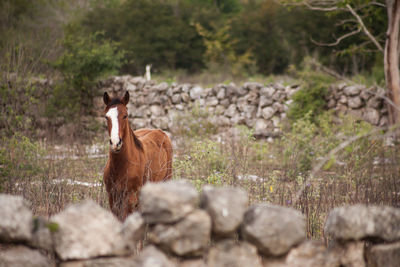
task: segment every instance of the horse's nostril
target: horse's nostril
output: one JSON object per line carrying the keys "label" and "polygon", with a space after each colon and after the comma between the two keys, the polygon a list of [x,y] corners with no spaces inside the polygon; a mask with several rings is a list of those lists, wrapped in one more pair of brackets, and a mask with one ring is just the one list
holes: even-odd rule
{"label": "horse's nostril", "polygon": [[117,145],[118,146],[120,146],[122,143],[122,139],[119,139],[119,141]]}
{"label": "horse's nostril", "polygon": [[112,144],[112,142],[110,138],[109,142],[111,146]]}

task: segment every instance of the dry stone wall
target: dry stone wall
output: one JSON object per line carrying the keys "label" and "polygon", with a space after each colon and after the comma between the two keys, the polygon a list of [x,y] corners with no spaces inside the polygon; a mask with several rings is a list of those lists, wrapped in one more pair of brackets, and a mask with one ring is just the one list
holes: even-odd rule
{"label": "dry stone wall", "polygon": [[400,265],[400,209],[384,206],[370,206],[360,205],[337,207],[327,216],[324,233],[333,240],[328,248],[322,242],[306,239],[306,219],[300,212],[291,208],[278,206],[267,203],[260,203],[249,206],[246,192],[238,188],[206,186],[199,195],[192,183],[182,180],[156,184],[146,184],[140,195],[141,206],[140,211],[130,215],[124,222],[120,222],[108,211],[89,200],[74,204],[47,220],[33,216],[28,204],[21,196],[0,195],[0,266],[55,266],[72,267],[95,266],[128,266],[137,267],[174,266],[185,267],[228,266],[275,267],[312,266],[316,267],[379,266],[392,267]]}
{"label": "dry stone wall", "polygon": [[[214,124],[222,127],[243,124],[253,129],[256,136],[273,137],[279,135],[281,122],[286,118],[286,113],[291,102],[291,96],[299,89],[299,85],[289,85],[285,86],[279,83],[269,84],[263,84],[255,82],[248,82],[238,86],[233,83],[227,84],[220,84],[207,88],[192,84],[169,84],[165,82],[157,84],[153,81],[147,81],[141,77],[121,76],[102,81],[99,85],[99,95],[95,100],[95,108],[98,112],[98,116],[102,116],[103,105],[102,94],[105,91],[121,97],[125,91],[129,91],[131,98],[128,108],[132,125],[136,128],[159,128],[169,131],[174,125],[174,119],[177,115],[189,110],[196,106],[207,109],[210,115],[209,120]],[[329,89],[329,94],[326,100],[326,107],[338,112],[350,114],[357,118],[365,120],[376,126],[386,126],[388,122],[388,111],[384,104],[384,90],[373,87],[368,88],[361,85],[349,85],[343,84],[333,84]]]}

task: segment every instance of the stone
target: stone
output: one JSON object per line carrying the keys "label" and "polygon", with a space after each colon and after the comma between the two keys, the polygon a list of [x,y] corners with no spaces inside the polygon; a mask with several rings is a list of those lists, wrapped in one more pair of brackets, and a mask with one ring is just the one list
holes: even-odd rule
{"label": "stone", "polygon": [[277,112],[281,113],[285,111],[284,109],[284,105],[278,102],[275,102],[272,106],[273,109]]}
{"label": "stone", "polygon": [[34,250],[24,246],[17,246],[15,247],[8,248],[4,250],[0,250],[0,267],[46,267],[55,266],[57,265],[45,256],[41,254],[38,250]]}
{"label": "stone", "polygon": [[225,98],[226,96],[226,89],[224,88],[220,88],[217,93],[216,96],[219,100],[221,100]]}
{"label": "stone", "polygon": [[316,267],[321,267],[336,266],[337,260],[329,256],[325,245],[321,242],[313,240],[314,241],[306,241],[299,245],[298,247],[291,249],[286,258],[286,266],[297,267],[309,266]]}
{"label": "stone", "polygon": [[234,115],[230,120],[230,125],[234,125],[243,124],[245,122],[245,118],[242,115],[238,114],[234,114]]}
{"label": "stone", "polygon": [[250,119],[255,117],[256,110],[256,106],[251,105],[247,105],[244,107],[243,114],[246,119]]}
{"label": "stone", "polygon": [[164,116],[162,117],[158,117],[152,118],[152,123],[154,126],[156,128],[164,130],[168,130],[169,128],[169,121],[168,117]]}
{"label": "stone", "polygon": [[360,108],[363,104],[362,99],[358,96],[354,96],[356,97],[352,97],[348,98],[348,107],[355,109],[356,109]]}
{"label": "stone", "polygon": [[163,252],[159,250],[155,247],[151,245],[143,249],[139,255],[135,258],[135,263],[136,263],[138,267],[176,267],[177,265],[169,259],[167,257]]}
{"label": "stone", "polygon": [[171,100],[173,104],[177,104],[181,102],[182,98],[181,100],[181,95],[179,94],[174,94],[173,96],[172,94]]}
{"label": "stone", "polygon": [[221,242],[216,243],[215,246],[211,247],[207,256],[207,262],[209,267],[222,267],[220,266],[239,267],[250,266],[253,267],[262,267],[261,259],[257,253],[257,248],[250,244],[246,242],[242,242],[236,243],[232,240],[227,239]]}
{"label": "stone", "polygon": [[53,237],[54,247],[58,256],[61,260],[84,259],[88,259],[93,257],[106,256],[122,255],[126,254],[125,242],[120,234],[122,225],[111,213],[105,210],[91,200],[87,200],[77,204],[71,205],[61,212],[50,218],[50,224]]}
{"label": "stone", "polygon": [[228,99],[224,99],[220,101],[220,105],[224,107],[224,108],[228,108],[230,104],[230,101]]}
{"label": "stone", "polygon": [[158,92],[163,92],[168,90],[169,86],[167,82],[163,82],[154,87]]}
{"label": "stone", "polygon": [[207,247],[210,240],[211,226],[211,220],[209,215],[204,211],[200,210],[196,210],[186,216],[181,220],[174,224],[158,224],[151,228],[148,233],[148,239],[151,243],[155,244],[167,252],[173,253],[178,256],[201,256],[203,252]]}
{"label": "stone", "polygon": [[263,84],[256,82],[247,82],[243,84],[243,88],[244,87],[251,91],[256,91],[260,89],[262,86],[263,88]]}
{"label": "stone", "polygon": [[255,245],[261,254],[268,256],[280,256],[285,254],[293,247],[301,243],[306,237],[306,223],[303,215],[298,211],[291,208],[282,207],[264,203],[251,206],[245,214],[243,223],[241,228],[241,232],[243,239]]}
{"label": "stone", "polygon": [[347,86],[343,88],[343,91],[345,95],[350,96],[354,96],[360,94],[362,88],[363,90],[364,88],[365,87],[358,85],[353,85],[351,86]]}
{"label": "stone", "polygon": [[145,223],[143,218],[140,214],[136,212],[128,216],[125,220],[122,226],[121,233],[123,237],[125,240],[126,246],[128,246],[129,250],[134,251],[136,250],[139,243],[144,239],[145,227]]}
{"label": "stone", "polygon": [[354,118],[357,119],[361,119],[363,116],[363,110],[361,109],[349,109],[348,111],[347,109],[347,114],[348,114]]}
{"label": "stone", "polygon": [[267,98],[272,98],[272,97],[276,91],[276,89],[275,88],[271,86],[266,86],[268,87],[262,87],[260,90],[260,96],[265,96]]}
{"label": "stone", "polygon": [[135,118],[131,124],[134,129],[139,129],[147,127],[148,123],[148,120],[146,119],[139,118]]}
{"label": "stone", "polygon": [[217,97],[210,97],[206,99],[206,102],[205,102],[207,106],[210,106],[214,107],[218,105],[219,101]]}
{"label": "stone", "polygon": [[383,103],[383,102],[382,98],[378,97],[379,96],[375,96],[371,98],[370,98],[367,103],[367,107],[378,109],[382,107]]}
{"label": "stone", "polygon": [[271,118],[275,114],[276,110],[272,107],[266,107],[262,109],[262,117],[267,120]]}
{"label": "stone", "polygon": [[211,218],[212,224],[212,230],[216,235],[223,236],[227,236],[234,235],[236,231],[241,223],[248,204],[248,197],[246,192],[239,188],[233,187],[221,187],[217,188],[210,186],[203,187],[203,192],[201,196],[201,207],[207,211]]}
{"label": "stone", "polygon": [[374,245],[367,249],[366,256],[368,266],[373,267],[378,267],[382,266],[389,267],[398,267],[400,263],[400,242],[396,242],[398,243],[386,244],[382,244]]}
{"label": "stone", "polygon": [[181,94],[181,98],[185,103],[189,103],[190,101],[190,97],[188,93],[184,92]]}
{"label": "stone", "polygon": [[273,102],[272,98],[271,98],[267,96],[261,95],[259,101],[259,108],[263,108],[267,106],[271,106],[274,102]]}
{"label": "stone", "polygon": [[400,240],[400,209],[386,206],[369,206],[358,204],[360,205],[346,206],[340,207],[333,209],[329,214],[324,229],[325,235],[331,235],[334,239],[343,240],[361,240],[368,239],[377,240],[375,239],[391,242]]}
{"label": "stone", "polygon": [[333,109],[336,105],[336,100],[334,98],[330,98],[328,102],[327,106],[329,109]]}
{"label": "stone", "polygon": [[366,121],[374,125],[376,125],[378,124],[380,119],[380,115],[378,111],[376,109],[370,108],[366,108],[363,116]]}
{"label": "stone", "polygon": [[241,96],[243,96],[247,94],[248,92],[247,88],[243,86],[239,86],[241,87],[235,87],[236,91],[235,90],[236,95]]}
{"label": "stone", "polygon": [[364,101],[368,101],[373,95],[374,94],[369,91],[373,91],[373,88],[370,88],[366,90],[365,89],[361,91],[360,96]]}
{"label": "stone", "polygon": [[59,267],[139,267],[135,262],[133,258],[134,257],[105,257],[103,258],[97,258],[88,260],[76,261],[63,262],[59,264]]}
{"label": "stone", "polygon": [[348,99],[345,95],[341,95],[339,100],[337,101],[342,104],[347,104],[348,100]]}
{"label": "stone", "polygon": [[29,245],[35,248],[43,249],[49,252],[53,252],[53,240],[48,226],[48,222],[45,218],[41,217],[38,217],[33,220],[33,226],[34,224],[31,241],[30,239],[29,244]]}
{"label": "stone", "polygon": [[387,116],[382,116],[379,122],[379,127],[387,127],[389,125],[389,121]]}
{"label": "stone", "polygon": [[165,113],[164,109],[161,106],[157,105],[151,105],[150,107],[150,111],[152,115],[157,117],[160,116],[164,115]]}
{"label": "stone", "polygon": [[183,260],[179,265],[179,267],[207,267],[207,266],[203,259],[189,259],[187,260]]}
{"label": "stone", "polygon": [[32,212],[29,208],[29,204],[23,197],[19,196],[10,195],[4,194],[0,194],[0,240],[7,242],[21,242],[28,241],[32,238],[33,218]]}
{"label": "stone", "polygon": [[263,119],[258,119],[255,121],[254,130],[254,134],[257,136],[268,136],[269,134],[269,133],[268,129],[270,124],[265,120]]}
{"label": "stone", "polygon": [[364,249],[365,245],[364,242],[348,242],[344,243],[336,243],[328,249],[326,257],[326,262],[327,262],[326,266],[332,266],[360,267],[365,267],[366,265],[364,257],[365,252]]}
{"label": "stone", "polygon": [[198,86],[193,86],[195,87],[191,88],[190,93],[190,97],[192,100],[199,99],[201,96],[204,90],[202,87]]}
{"label": "stone", "polygon": [[176,222],[191,212],[198,206],[199,196],[194,186],[189,182],[182,180],[170,181],[162,183],[148,183],[144,186],[142,188],[140,195],[140,208],[146,223],[152,224],[155,223],[171,223]]}
{"label": "stone", "polygon": [[224,115],[230,118],[231,118],[237,113],[237,109],[235,104],[230,104],[232,105],[228,105],[230,106],[225,110]]}

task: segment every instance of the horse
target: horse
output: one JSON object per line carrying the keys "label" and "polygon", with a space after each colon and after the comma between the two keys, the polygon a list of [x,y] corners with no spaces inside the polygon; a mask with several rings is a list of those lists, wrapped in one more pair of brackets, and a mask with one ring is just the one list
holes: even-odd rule
{"label": "horse", "polygon": [[107,123],[110,144],[109,155],[104,171],[103,180],[108,194],[110,209],[122,222],[133,211],[138,209],[139,203],[138,195],[142,186],[148,182],[160,182],[170,179],[172,175],[172,146],[170,138],[162,130],[156,129],[141,129],[133,131],[129,123],[127,105],[129,101],[129,94],[127,90],[125,94],[122,98],[110,98],[107,92],[104,93],[103,100],[106,106],[104,112]]}

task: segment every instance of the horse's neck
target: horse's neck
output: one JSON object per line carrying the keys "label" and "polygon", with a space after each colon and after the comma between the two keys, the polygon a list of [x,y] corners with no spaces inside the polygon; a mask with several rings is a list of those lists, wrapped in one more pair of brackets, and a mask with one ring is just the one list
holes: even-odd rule
{"label": "horse's neck", "polygon": [[127,126],[125,130],[124,138],[122,139],[123,143],[122,147],[120,152],[116,154],[111,152],[110,150],[109,155],[109,157],[113,167],[116,168],[121,169],[117,167],[122,164],[131,163],[132,165],[132,160],[137,161],[135,160],[139,160],[139,151],[137,147],[136,148],[135,139],[136,137],[133,131],[130,126],[130,125]]}

